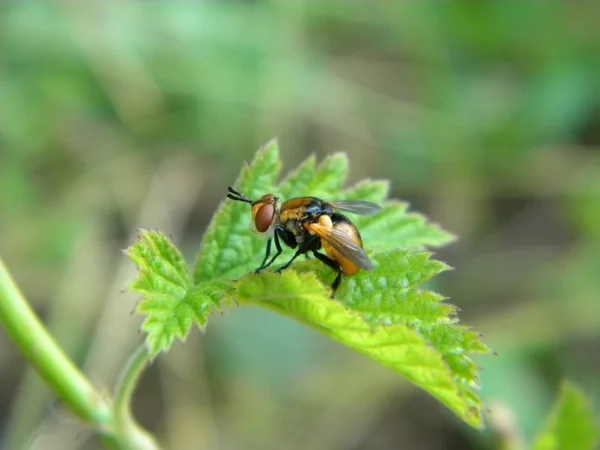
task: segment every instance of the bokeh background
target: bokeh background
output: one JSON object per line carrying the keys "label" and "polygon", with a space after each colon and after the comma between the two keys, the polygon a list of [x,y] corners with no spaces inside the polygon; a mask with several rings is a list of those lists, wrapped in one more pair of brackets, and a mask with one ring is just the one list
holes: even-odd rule
{"label": "bokeh background", "polygon": [[[313,153],[347,152],[351,159],[351,182],[367,177],[391,179],[394,194],[459,236],[457,242],[436,254],[457,269],[438,278],[433,286],[461,308],[461,319],[484,334],[484,341],[500,354],[481,358],[483,397],[491,409],[491,431],[472,431],[437,402],[390,371],[286,319],[264,311],[240,308],[213,318],[205,335],[193,331],[185,345],[176,345],[146,372],[135,397],[136,416],[170,449],[355,449],[493,449],[502,443],[496,427],[515,439],[532,440],[555,397],[562,378],[570,378],[600,404],[600,6],[599,2],[331,2],[281,1],[126,2],[1,2],[0,253],[27,297],[69,354],[103,390],[110,390],[126,358],[142,339],[137,331],[140,318],[130,314],[137,298],[122,292],[135,273],[122,253],[138,227],[157,228],[171,234],[193,263],[205,227],[245,160],[272,137],[278,136],[286,170]],[[5,333],[0,329],[0,449],[98,449],[100,443],[64,409],[30,370]]]}

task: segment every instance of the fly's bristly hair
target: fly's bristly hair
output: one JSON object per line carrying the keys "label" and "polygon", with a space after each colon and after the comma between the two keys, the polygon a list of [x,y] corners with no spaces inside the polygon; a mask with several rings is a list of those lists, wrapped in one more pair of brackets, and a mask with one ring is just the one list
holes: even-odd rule
{"label": "fly's bristly hair", "polygon": [[236,191],[231,187],[228,187],[229,194],[228,192],[227,197],[233,200],[240,201],[248,203],[252,205],[254,205],[255,202],[254,202],[242,194]]}

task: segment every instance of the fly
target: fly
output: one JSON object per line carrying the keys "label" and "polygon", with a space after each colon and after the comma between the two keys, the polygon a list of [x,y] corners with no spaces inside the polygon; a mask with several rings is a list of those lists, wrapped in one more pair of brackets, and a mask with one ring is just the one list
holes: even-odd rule
{"label": "fly", "polygon": [[[337,275],[332,285],[332,299],[341,282],[342,275],[353,276],[361,270],[372,271],[374,266],[364,251],[361,235],[356,226],[345,216],[337,211],[363,215],[373,215],[381,211],[381,206],[370,202],[355,200],[335,201],[327,202],[315,197],[299,197],[288,200],[279,206],[279,198],[272,194],[266,194],[255,201],[229,187],[228,198],[250,204],[252,217],[251,229],[260,235],[268,237],[264,259],[255,272],[258,273],[272,265],[282,252],[281,241],[296,252],[288,262],[275,271],[278,272],[287,269],[298,256],[311,252],[315,257],[336,271]],[[275,243],[276,253],[271,257],[272,242]],[[323,248],[325,254],[319,252]]]}

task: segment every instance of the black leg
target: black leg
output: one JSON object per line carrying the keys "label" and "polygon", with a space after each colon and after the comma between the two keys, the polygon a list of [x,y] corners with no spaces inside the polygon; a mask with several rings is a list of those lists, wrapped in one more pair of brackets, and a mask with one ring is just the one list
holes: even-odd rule
{"label": "black leg", "polygon": [[272,238],[268,239],[266,247],[266,253],[264,258],[260,266],[259,267],[256,271],[254,271],[258,273],[265,265],[270,255],[271,250]]}
{"label": "black leg", "polygon": [[279,241],[278,235],[276,232],[274,235],[275,246],[277,251],[274,256],[270,259],[268,263],[265,264],[268,258],[270,251],[271,240],[270,238],[267,244],[267,254],[264,259],[260,267],[256,269],[255,273],[260,273],[264,269],[270,266],[274,261],[282,252],[282,248]]}
{"label": "black leg", "polygon": [[277,274],[278,273],[288,268],[297,257],[313,249],[316,242],[317,243],[319,238],[316,235],[311,237],[300,245],[298,249],[292,258],[283,266],[276,270]]}
{"label": "black leg", "polygon": [[327,256],[316,251],[312,251],[315,257],[335,270],[336,270],[337,274],[335,279],[331,287],[332,291],[331,298],[334,298],[336,292],[341,282],[342,274],[342,269],[340,264]]}
{"label": "black leg", "polygon": [[332,289],[331,298],[333,299],[335,296],[335,294],[341,282],[342,277],[342,273],[341,268],[340,268],[334,281],[331,287]]}

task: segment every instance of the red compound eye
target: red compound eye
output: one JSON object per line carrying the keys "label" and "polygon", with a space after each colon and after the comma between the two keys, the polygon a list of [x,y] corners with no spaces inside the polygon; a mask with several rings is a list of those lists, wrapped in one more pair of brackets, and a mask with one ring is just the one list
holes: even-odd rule
{"label": "red compound eye", "polygon": [[255,225],[257,231],[262,233],[268,230],[272,222],[274,217],[275,209],[273,204],[264,204],[257,211],[254,219]]}

